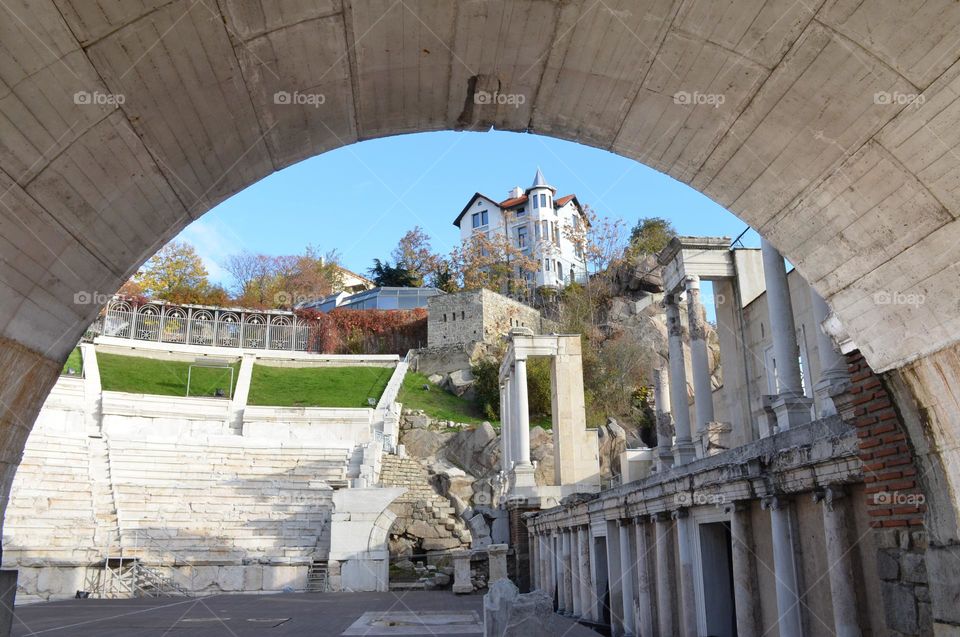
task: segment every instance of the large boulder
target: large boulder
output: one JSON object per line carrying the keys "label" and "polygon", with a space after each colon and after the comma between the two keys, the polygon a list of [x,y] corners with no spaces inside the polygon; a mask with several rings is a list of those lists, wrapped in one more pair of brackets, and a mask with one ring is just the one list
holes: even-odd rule
{"label": "large boulder", "polygon": [[444,455],[451,462],[474,476],[484,476],[493,469],[498,468],[500,452],[499,439],[496,432],[488,421],[475,428],[466,430],[456,433],[449,441],[444,449]]}
{"label": "large boulder", "polygon": [[470,368],[460,369],[451,372],[447,378],[447,388],[456,395],[462,397],[466,397],[473,387],[475,379]]}
{"label": "large boulder", "polygon": [[438,451],[442,448],[452,435],[452,434],[431,431],[427,429],[410,429],[402,432],[400,441],[405,447],[407,454],[416,458],[427,459],[436,457]]}

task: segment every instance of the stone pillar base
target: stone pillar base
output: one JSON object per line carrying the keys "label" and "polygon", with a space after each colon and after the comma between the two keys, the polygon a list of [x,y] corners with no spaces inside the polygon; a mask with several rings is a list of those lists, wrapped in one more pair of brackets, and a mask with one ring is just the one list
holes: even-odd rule
{"label": "stone pillar base", "polygon": [[516,464],[510,472],[510,485],[511,491],[518,487],[536,487],[535,470],[532,464]]}
{"label": "stone pillar base", "polygon": [[812,400],[798,392],[782,392],[771,400],[770,407],[776,415],[778,431],[785,431],[793,427],[808,423],[812,420],[811,414]]}
{"label": "stone pillar base", "polygon": [[674,447],[674,466],[684,465],[696,459],[696,447],[692,441],[677,443]]}
{"label": "stone pillar base", "polygon": [[454,564],[454,582],[452,588],[453,594],[467,594],[472,593],[474,589],[471,579],[471,573],[470,562],[471,552],[468,550],[460,550],[454,552],[452,556]]}

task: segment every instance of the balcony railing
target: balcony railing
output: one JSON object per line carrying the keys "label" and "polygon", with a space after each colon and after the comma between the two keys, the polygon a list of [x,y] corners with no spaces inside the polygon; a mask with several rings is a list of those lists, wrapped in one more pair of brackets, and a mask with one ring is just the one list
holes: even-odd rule
{"label": "balcony railing", "polygon": [[108,305],[104,315],[91,331],[99,335],[136,340],[178,344],[253,349],[299,351],[307,351],[310,340],[310,326],[289,312],[262,312],[233,309],[220,309],[201,306],[171,305],[160,303],[147,303],[139,306],[127,301],[116,299]]}

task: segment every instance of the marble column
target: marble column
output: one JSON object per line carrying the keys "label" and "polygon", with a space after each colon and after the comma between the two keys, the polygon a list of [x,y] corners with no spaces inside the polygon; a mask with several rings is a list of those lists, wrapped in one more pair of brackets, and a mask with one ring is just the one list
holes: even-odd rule
{"label": "marble column", "polygon": [[827,319],[830,311],[826,302],[811,286],[810,291],[812,311],[816,326],[818,358],[820,365],[820,379],[813,388],[820,402],[820,417],[835,415],[837,411],[833,401],[833,396],[843,392],[849,384],[849,378],[845,358],[834,346],[833,339],[823,330],[822,325]]}
{"label": "marble column", "polygon": [[624,576],[620,554],[619,529],[619,521],[615,520],[606,520],[606,544],[609,599],[609,608],[611,631],[612,637],[621,637],[624,633],[624,623],[622,614],[623,604],[623,590],[622,585]]}
{"label": "marble column", "polygon": [[709,367],[709,357],[706,339],[706,321],[700,298],[700,280],[698,276],[689,275],[685,278],[688,319],[688,328],[690,337],[691,365],[693,379],[696,423],[696,434],[695,438],[697,451],[700,457],[706,455],[706,434],[709,423],[714,422],[714,412],[711,377]]}
{"label": "marble column", "polygon": [[580,596],[581,616],[585,619],[596,620],[595,607],[593,601],[593,592],[595,587],[591,573],[590,530],[588,526],[580,526],[577,531],[577,546],[579,557]]}
{"label": "marble column", "polygon": [[549,594],[555,601],[558,610],[562,609],[561,602],[561,588],[560,584],[562,577],[560,567],[560,544],[558,535],[555,529],[550,536],[548,545],[550,549],[550,589]]}
{"label": "marble column", "polygon": [[654,370],[654,398],[656,414],[657,446],[657,465],[658,471],[663,471],[673,466],[673,456],[672,445],[673,429],[669,396],[669,372],[664,366]]}
{"label": "marble column", "polygon": [[675,581],[671,561],[673,551],[672,540],[672,523],[668,513],[664,512],[651,516],[654,523],[654,537],[656,556],[656,590],[658,635],[669,636],[674,635],[674,617],[672,602]]}
{"label": "marble column", "polygon": [[563,614],[568,616],[573,614],[572,594],[571,550],[570,543],[570,535],[566,529],[560,529],[561,552],[560,559],[562,567],[561,571],[562,575],[560,582],[561,590],[562,608]]}
{"label": "marble column", "polygon": [[501,405],[500,409],[501,425],[501,451],[502,455],[501,464],[502,471],[506,474],[510,472],[512,468],[513,459],[512,454],[512,411],[511,400],[512,388],[509,376],[501,385]]}
{"label": "marble column", "polygon": [[754,545],[750,504],[749,501],[739,501],[725,506],[725,511],[730,515],[733,582],[737,631],[738,637],[761,637],[759,620],[759,595],[756,585],[756,570],[754,560]]}
{"label": "marble column", "polygon": [[803,633],[800,607],[799,590],[795,552],[793,524],[791,518],[791,504],[789,500],[779,496],[763,498],[762,507],[770,511],[773,546],[774,565],[778,614],[778,632],[780,637],[801,637]]}
{"label": "marble column", "polygon": [[651,578],[651,563],[650,550],[647,533],[646,517],[639,517],[634,520],[636,557],[637,589],[637,611],[635,629],[636,634],[641,637],[652,637],[655,633],[653,610],[655,601],[653,595],[653,582]]}
{"label": "marble column", "polygon": [[528,546],[529,568],[529,573],[532,591],[538,588],[539,565],[538,554],[539,545],[532,527],[528,527]]}
{"label": "marble column", "polygon": [[825,537],[825,545],[827,558],[835,631],[836,637],[861,637],[861,631],[859,627],[854,577],[853,571],[848,499],[844,491],[838,487],[831,487],[814,494],[814,500],[822,502],[822,509]]}
{"label": "marble column", "polygon": [[542,531],[539,537],[539,550],[540,576],[539,589],[552,596],[550,585],[550,577],[549,560],[550,552],[548,548],[548,535]]}
{"label": "marble column", "polygon": [[581,588],[583,584],[581,576],[580,553],[578,539],[578,532],[576,528],[570,528],[567,533],[570,538],[570,562],[572,589],[571,604],[574,617],[583,617],[582,593]]}
{"label": "marble column", "polygon": [[624,629],[624,635],[635,635],[634,588],[634,579],[635,563],[630,540],[631,532],[629,520],[622,519],[618,521],[622,580],[621,586],[622,594],[622,613]]}
{"label": "marble column", "polygon": [[778,393],[771,406],[775,414],[779,430],[784,431],[793,426],[809,422],[811,401],[803,393],[799,348],[796,337],[796,330],[785,265],[782,255],[765,238],[761,244],[770,328],[773,342],[778,388]]}
{"label": "marble column", "polygon": [[695,449],[692,441],[686,378],[686,368],[682,338],[683,332],[678,303],[677,294],[667,294],[664,298],[664,305],[666,312],[668,335],[669,365],[670,399],[675,428],[674,465],[681,465],[689,462],[695,458]]}
{"label": "marble column", "polygon": [[687,509],[673,511],[672,516],[676,524],[679,562],[679,580],[681,592],[680,601],[681,633],[684,637],[696,637],[697,633],[693,554],[691,522]]}
{"label": "marble column", "polygon": [[517,359],[514,364],[513,389],[512,405],[514,417],[513,425],[514,441],[513,453],[514,459],[514,486],[531,487],[536,486],[533,467],[530,459],[529,414],[526,359]]}

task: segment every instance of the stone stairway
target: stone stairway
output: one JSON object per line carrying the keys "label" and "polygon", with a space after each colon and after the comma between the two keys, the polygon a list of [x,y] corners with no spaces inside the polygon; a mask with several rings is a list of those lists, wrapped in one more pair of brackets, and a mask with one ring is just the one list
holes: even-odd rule
{"label": "stone stairway", "polygon": [[94,512],[97,523],[94,542],[97,547],[109,547],[120,542],[120,527],[116,504],[116,494],[111,475],[108,441],[103,437],[97,437],[91,436],[88,441],[89,457],[89,470]]}
{"label": "stone stairway", "polygon": [[469,547],[471,540],[470,531],[446,498],[438,494],[432,486],[426,468],[416,459],[388,454],[383,454],[379,485],[386,487],[396,486],[404,487],[408,490],[391,504],[390,508],[398,517],[391,532],[419,538],[424,551],[440,551]]}

